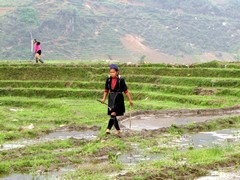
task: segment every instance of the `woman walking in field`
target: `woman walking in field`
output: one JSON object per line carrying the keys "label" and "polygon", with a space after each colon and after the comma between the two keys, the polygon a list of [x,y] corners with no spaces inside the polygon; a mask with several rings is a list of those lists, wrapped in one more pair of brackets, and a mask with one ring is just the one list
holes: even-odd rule
{"label": "woman walking in field", "polygon": [[117,65],[111,63],[110,68],[110,74],[108,78],[106,79],[104,95],[103,94],[103,98],[100,102],[104,103],[108,94],[108,115],[110,115],[110,119],[108,123],[108,128],[107,126],[106,134],[110,134],[110,131],[113,125],[116,129],[116,133],[115,134],[117,135],[121,133],[117,118],[117,116],[121,116],[124,115],[125,111],[124,99],[123,92],[126,94],[130,103],[130,106],[133,106],[133,102],[131,97],[129,93],[124,79],[120,77],[119,73],[119,69]]}
{"label": "woman walking in field", "polygon": [[34,48],[36,62],[37,64],[39,60],[41,63],[44,63],[42,59],[41,61],[41,56],[42,50],[41,52],[40,42],[38,42],[36,39],[33,40]]}

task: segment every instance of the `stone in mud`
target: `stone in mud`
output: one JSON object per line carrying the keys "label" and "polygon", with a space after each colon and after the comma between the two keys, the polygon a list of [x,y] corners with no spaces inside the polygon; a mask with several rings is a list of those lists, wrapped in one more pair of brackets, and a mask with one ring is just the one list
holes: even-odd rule
{"label": "stone in mud", "polygon": [[31,125],[21,127],[19,130],[31,130],[35,128],[36,127],[32,124],[29,124]]}

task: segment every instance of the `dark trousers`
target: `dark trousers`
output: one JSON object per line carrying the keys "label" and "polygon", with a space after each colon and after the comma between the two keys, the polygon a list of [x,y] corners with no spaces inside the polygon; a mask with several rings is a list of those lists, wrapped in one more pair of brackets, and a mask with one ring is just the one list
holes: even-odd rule
{"label": "dark trousers", "polygon": [[117,129],[115,130],[120,130],[120,129],[117,118],[115,117],[117,116],[111,116],[110,120],[109,121],[107,129],[111,130],[112,126],[115,125],[113,126]]}

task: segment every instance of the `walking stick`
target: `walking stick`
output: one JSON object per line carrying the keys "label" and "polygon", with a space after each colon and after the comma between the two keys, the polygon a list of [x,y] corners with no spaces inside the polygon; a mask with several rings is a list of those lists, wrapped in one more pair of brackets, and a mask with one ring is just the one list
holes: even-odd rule
{"label": "walking stick", "polygon": [[107,105],[109,104],[103,103],[102,102],[102,101],[97,99],[97,101],[108,106],[108,107],[111,112],[111,108]]}
{"label": "walking stick", "polygon": [[129,126],[131,130],[131,104],[130,106],[130,125]]}

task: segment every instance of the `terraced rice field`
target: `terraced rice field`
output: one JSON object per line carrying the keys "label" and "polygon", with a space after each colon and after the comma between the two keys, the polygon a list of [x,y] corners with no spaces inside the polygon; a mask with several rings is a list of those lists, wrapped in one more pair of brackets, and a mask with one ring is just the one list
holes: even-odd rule
{"label": "terraced rice field", "polygon": [[[178,152],[178,148],[166,147],[161,149],[158,144],[178,137],[185,133],[228,128],[238,128],[240,124],[240,116],[204,123],[200,125],[191,123],[183,127],[172,126],[164,131],[134,131],[123,127],[122,138],[111,136],[105,136],[105,129],[109,118],[106,114],[106,107],[95,100],[102,98],[106,78],[108,74],[108,65],[104,63],[78,63],[66,64],[48,63],[41,65],[26,63],[6,63],[0,63],[0,143],[2,147],[0,154],[0,176],[5,177],[15,174],[19,177],[27,177],[31,174],[40,174],[48,172],[48,176],[62,168],[69,166],[75,170],[57,174],[63,179],[79,179],[83,178],[90,179],[98,178],[103,179],[128,179],[141,178],[145,179],[152,178],[194,178],[207,173],[207,168],[214,164],[224,167],[230,163],[234,166],[240,161],[238,151],[240,147],[238,143],[231,151],[224,147],[197,150],[190,148],[191,157],[185,152]],[[120,76],[124,77],[134,101],[134,106],[131,110],[127,101],[125,101],[127,112],[131,111],[156,110],[205,109],[233,107],[240,104],[240,63],[225,63],[213,62],[189,66],[176,66],[159,64],[139,65],[132,65],[120,64]],[[16,142],[20,143],[25,141],[39,138],[57,131],[76,131],[80,132],[89,131],[99,131],[97,137],[92,139],[79,138],[55,139],[51,141],[41,141],[10,149],[4,151],[4,146]],[[147,154],[164,154],[169,156],[167,160],[157,159],[132,166],[127,166],[118,159],[119,155],[133,150],[134,143]],[[200,155],[211,151],[213,155],[203,162],[196,158],[197,151]],[[235,163],[225,157],[231,157]],[[180,164],[184,159],[185,166]],[[202,168],[197,168],[200,163]]]}

